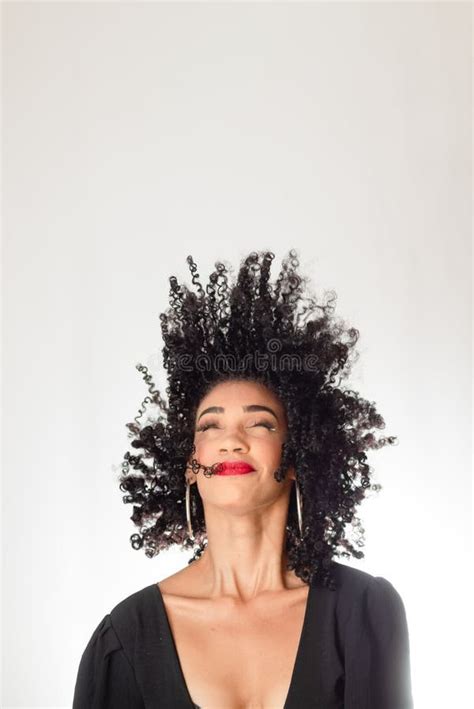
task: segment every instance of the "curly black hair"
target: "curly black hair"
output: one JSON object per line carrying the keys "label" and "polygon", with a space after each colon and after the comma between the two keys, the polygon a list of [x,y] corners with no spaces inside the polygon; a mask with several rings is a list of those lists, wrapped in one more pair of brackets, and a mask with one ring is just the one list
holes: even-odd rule
{"label": "curly black hair", "polygon": [[[282,402],[287,413],[288,437],[282,448],[281,464],[273,477],[281,483],[289,467],[294,466],[303,503],[303,536],[298,532],[295,485],[291,489],[285,536],[285,557],[288,565],[305,583],[316,582],[334,590],[333,556],[364,558],[365,531],[355,513],[370,488],[378,492],[382,486],[370,483],[372,468],[367,464],[365,451],[398,442],[395,436],[376,438],[373,429],[384,429],[385,422],[373,403],[361,398],[358,393],[341,385],[359,356],[355,348],[360,332],[334,316],[336,292],[324,290],[324,302],[304,292],[309,280],[298,273],[299,263],[297,252],[292,248],[282,262],[281,270],[274,284],[269,281],[274,254],[270,251],[252,252],[241,262],[236,282],[229,283],[231,268],[217,261],[204,291],[193,257],[186,257],[196,291],[178,283],[176,276],[170,276],[170,308],[160,315],[163,342],[163,364],[167,372],[166,402],[155,386],[146,366],[136,364],[149,390],[133,422],[127,424],[132,448],[144,451],[135,455],[125,452],[119,481],[124,503],[133,503],[132,521],[141,529],[129,538],[134,549],[143,549],[150,558],[173,545],[194,549],[190,564],[201,555],[207,544],[204,510],[198,489],[190,498],[194,538],[188,535],[184,503],[186,483],[184,472],[193,453],[195,415],[201,399],[220,381],[249,380],[265,384]],[[193,458],[193,471],[203,467]],[[346,524],[351,525],[351,534],[346,537]],[[215,471],[204,469],[207,476]]]}

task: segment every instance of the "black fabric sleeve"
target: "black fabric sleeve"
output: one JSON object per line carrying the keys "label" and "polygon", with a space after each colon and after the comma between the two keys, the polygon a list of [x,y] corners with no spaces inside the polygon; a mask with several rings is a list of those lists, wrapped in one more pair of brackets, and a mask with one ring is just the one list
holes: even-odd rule
{"label": "black fabric sleeve", "polygon": [[413,709],[410,662],[410,652],[409,635],[405,608],[400,595],[391,583],[383,577],[372,577],[362,595],[362,601],[359,611],[354,613],[354,620],[351,627],[348,651],[345,693],[345,709]]}
{"label": "black fabric sleeve", "polygon": [[133,668],[125,654],[119,639],[113,627],[109,613],[102,620],[94,631],[81,657],[75,686],[72,709],[146,709],[138,688]]}

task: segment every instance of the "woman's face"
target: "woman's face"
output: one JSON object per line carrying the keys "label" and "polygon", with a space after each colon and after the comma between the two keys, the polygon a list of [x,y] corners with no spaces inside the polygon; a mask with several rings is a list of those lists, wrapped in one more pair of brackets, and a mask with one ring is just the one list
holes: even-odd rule
{"label": "woman's face", "polygon": [[[222,502],[226,498],[230,500],[243,495],[248,500],[255,496],[262,501],[267,495],[281,490],[286,484],[275,481],[273,474],[281,463],[282,447],[287,435],[287,422],[285,410],[278,397],[262,383],[241,380],[223,382],[216,385],[200,402],[195,417],[194,445],[196,449],[193,455],[201,465],[209,466],[226,461],[244,461],[254,468],[255,472],[243,475],[213,475],[207,479],[201,472],[196,475],[188,470],[186,477],[191,483],[197,478],[200,493],[204,501]],[[294,469],[289,469],[287,479],[294,479]]]}

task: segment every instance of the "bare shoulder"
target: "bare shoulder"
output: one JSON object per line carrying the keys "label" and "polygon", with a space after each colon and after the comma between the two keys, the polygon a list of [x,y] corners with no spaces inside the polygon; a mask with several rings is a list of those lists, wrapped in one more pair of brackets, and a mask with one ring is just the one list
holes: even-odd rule
{"label": "bare shoulder", "polygon": [[167,596],[190,597],[199,598],[202,587],[202,574],[198,573],[196,567],[195,569],[192,564],[163,579],[157,583],[162,594]]}

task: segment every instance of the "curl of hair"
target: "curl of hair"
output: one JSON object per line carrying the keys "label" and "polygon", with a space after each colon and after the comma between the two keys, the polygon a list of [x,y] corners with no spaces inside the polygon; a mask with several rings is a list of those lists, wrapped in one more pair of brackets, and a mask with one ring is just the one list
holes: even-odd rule
{"label": "curl of hair", "polygon": [[188,537],[185,508],[185,468],[193,451],[195,415],[201,399],[217,383],[231,379],[258,381],[266,385],[280,398],[287,412],[288,435],[274,480],[282,482],[290,465],[294,465],[303,503],[303,537],[298,530],[295,488],[291,491],[285,538],[286,566],[307,583],[314,581],[334,590],[333,561],[335,556],[363,558],[364,532],[356,510],[371,489],[378,492],[382,485],[371,485],[372,468],[368,465],[366,451],[398,442],[396,437],[376,437],[375,429],[385,429],[385,422],[374,405],[354,391],[341,385],[359,356],[355,349],[360,332],[334,316],[336,293],[326,291],[323,303],[304,290],[308,280],[298,273],[299,263],[295,249],[284,258],[275,284],[269,281],[274,254],[270,251],[252,252],[241,262],[235,284],[228,281],[229,268],[217,261],[204,289],[192,256],[186,258],[197,293],[170,276],[170,307],[159,316],[164,344],[162,353],[168,381],[166,402],[155,387],[146,367],[137,365],[149,390],[134,421],[127,424],[131,446],[137,453],[126,450],[118,480],[124,503],[133,505],[132,521],[140,530],[129,538],[134,549],[142,549],[149,558],[174,545],[194,550],[188,564],[200,557],[207,544],[204,509],[196,484],[191,486],[191,511],[194,539]]}

